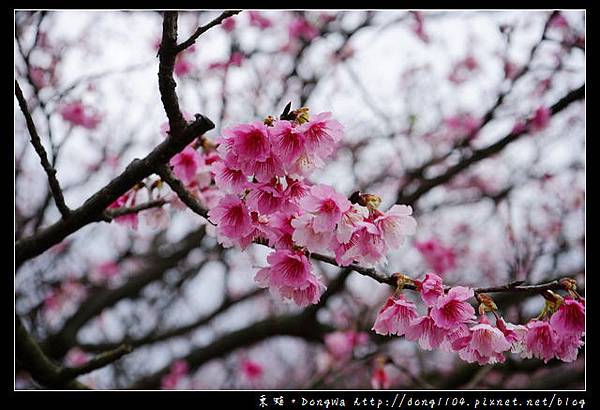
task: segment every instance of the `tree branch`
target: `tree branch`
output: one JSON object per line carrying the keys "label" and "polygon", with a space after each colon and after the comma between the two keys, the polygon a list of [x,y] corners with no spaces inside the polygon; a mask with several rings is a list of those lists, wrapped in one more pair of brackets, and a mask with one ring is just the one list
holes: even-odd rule
{"label": "tree branch", "polygon": [[165,181],[178,196],[192,211],[208,220],[208,212],[190,192],[185,187],[182,182],[177,179],[170,170],[169,166],[165,164],[158,167],[157,169],[157,173],[163,181]]}
{"label": "tree branch", "polygon": [[176,54],[184,50],[194,44],[197,38],[202,34],[211,28],[215,26],[220,24],[225,19],[241,12],[243,10],[230,10],[222,12],[222,14],[207,24],[198,28],[187,40],[180,44],[176,46]]}
{"label": "tree branch", "polygon": [[73,367],[66,367],[61,370],[59,374],[59,377],[65,380],[71,380],[81,375],[86,374],[106,366],[118,360],[123,356],[133,351],[130,345],[121,345],[114,349],[100,354],[81,366]]}
{"label": "tree branch", "polygon": [[56,176],[57,171],[50,163],[46,152],[42,144],[29,110],[21,89],[17,81],[15,79],[15,92],[20,108],[24,115],[26,120],[28,130],[31,138],[31,142],[40,159],[41,164],[47,175],[50,188],[56,204],[63,218],[65,219],[69,217],[71,212],[65,202],[61,188]]}
{"label": "tree branch", "polygon": [[105,212],[106,216],[111,219],[130,214],[138,213],[138,212],[152,208],[161,207],[169,202],[165,199],[160,199],[153,200],[131,207],[123,207],[111,209],[107,209]]}

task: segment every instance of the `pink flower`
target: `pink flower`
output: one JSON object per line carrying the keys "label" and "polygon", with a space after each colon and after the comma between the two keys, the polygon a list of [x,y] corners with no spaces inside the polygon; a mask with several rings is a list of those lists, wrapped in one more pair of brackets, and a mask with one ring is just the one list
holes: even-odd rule
{"label": "pink flower", "polygon": [[435,322],[431,316],[428,315],[419,317],[412,320],[405,334],[406,339],[412,341],[418,340],[419,345],[426,350],[431,350],[438,347],[443,342],[444,338],[448,331],[447,330],[437,326]]}
{"label": "pink flower", "polygon": [[323,159],[332,154],[336,147],[336,145],[343,137],[343,127],[338,121],[331,119],[331,112],[324,112],[316,115],[309,121],[299,126],[298,131],[304,135],[306,148],[309,155],[314,155]]}
{"label": "pink flower", "polygon": [[333,231],[317,231],[314,225],[315,216],[307,213],[299,217],[292,220],[291,224],[294,228],[292,239],[297,245],[306,247],[311,252],[318,252],[327,250],[329,247],[333,238]]}
{"label": "pink flower", "polygon": [[223,132],[227,141],[240,162],[253,161],[263,161],[270,157],[271,149],[268,130],[266,126],[260,122],[255,122],[251,124],[243,124]]}
{"label": "pink flower", "polygon": [[233,16],[225,19],[221,22],[221,26],[226,32],[230,32],[234,30],[235,28],[236,22]]}
{"label": "pink flower", "polygon": [[242,362],[240,367],[243,377],[250,381],[254,381],[261,378],[263,374],[263,367],[258,363],[251,360],[247,359]]}
{"label": "pink flower", "polygon": [[446,126],[451,131],[451,135],[452,139],[465,138],[472,139],[476,137],[478,132],[481,125],[481,120],[468,113],[464,114],[461,114],[446,118],[444,122]]}
{"label": "pink flower", "polygon": [[522,325],[515,325],[511,323],[507,323],[501,318],[496,321],[496,325],[504,335],[506,339],[511,345],[511,352],[516,353],[522,353],[525,349],[525,338],[528,329]]}
{"label": "pink flower", "polygon": [[343,244],[336,249],[336,261],[342,266],[347,266],[355,261],[360,264],[367,266],[373,266],[378,263],[386,261],[386,244],[377,227],[368,221],[363,221],[358,223],[359,227],[352,235],[351,239],[347,244]]}
{"label": "pink flower", "polygon": [[177,58],[177,59],[174,66],[174,70],[175,74],[179,77],[183,77],[188,74],[192,69],[192,64],[189,63],[184,57],[185,56],[181,56]]}
{"label": "pink flower", "polygon": [[427,273],[424,280],[418,286],[421,297],[425,304],[429,307],[434,306],[439,298],[444,295],[444,290],[442,284],[442,279],[438,276],[433,273]]}
{"label": "pink flower", "polygon": [[250,25],[258,27],[261,29],[265,29],[270,27],[272,26],[272,22],[267,18],[263,16],[260,12],[256,11],[249,11],[248,13],[250,20]]}
{"label": "pink flower", "polygon": [[273,139],[273,148],[276,154],[284,164],[292,164],[301,156],[305,149],[304,142],[304,137],[302,133],[298,131],[298,127],[294,127],[290,121],[281,120],[276,122],[270,131]]}
{"label": "pink flower", "polygon": [[308,194],[310,190],[310,186],[303,181],[299,179],[293,179],[287,176],[286,175],[286,180],[287,186],[284,192],[284,198],[291,203],[297,204]]}
{"label": "pink flower", "polygon": [[101,121],[100,115],[89,111],[91,110],[81,102],[77,101],[63,105],[59,110],[60,113],[64,120],[70,122],[74,125],[82,126],[87,129],[95,129]]}
{"label": "pink flower", "polygon": [[578,339],[585,330],[585,308],[583,304],[571,298],[566,297],[558,310],[558,311],[554,313],[550,319],[550,324],[557,333],[562,336],[577,336]]}
{"label": "pink flower", "polygon": [[239,52],[233,52],[229,60],[228,65],[231,66],[241,67],[243,60],[244,62],[245,57],[243,53]]}
{"label": "pink flower", "polygon": [[230,193],[239,194],[244,190],[248,183],[248,179],[241,170],[230,166],[224,161],[217,161],[212,164],[212,170],[214,173],[215,184],[224,191]]}
{"label": "pink flower", "polygon": [[443,245],[436,239],[432,239],[422,242],[416,242],[415,246],[419,251],[432,270],[436,273],[442,275],[448,271],[454,269],[456,266],[456,255],[452,249]]}
{"label": "pink flower", "polygon": [[[135,192],[127,192],[120,197],[107,207],[110,209],[115,209],[125,207],[131,207],[135,206],[136,201],[136,197]],[[124,225],[132,229],[136,230],[138,226],[138,217],[137,213],[131,213],[129,214],[123,215],[115,218],[115,221],[120,224]]]}
{"label": "pink flower", "polygon": [[173,168],[174,174],[186,184],[191,183],[194,179],[200,163],[200,155],[195,149],[190,146],[188,146],[170,160],[170,164]]}
{"label": "pink flower", "polygon": [[275,177],[279,177],[284,175],[283,167],[279,160],[272,155],[262,161],[247,161],[242,164],[242,171],[249,176],[253,175],[260,182],[269,182]]}
{"label": "pink flower", "polygon": [[533,117],[531,120],[531,129],[536,132],[545,129],[549,124],[551,117],[551,110],[547,107],[542,106],[538,108],[535,112]]}
{"label": "pink flower", "polygon": [[305,19],[301,17],[297,17],[292,20],[289,25],[288,29],[290,38],[297,39],[302,39],[306,41],[309,41],[318,36],[319,32],[312,24]]}
{"label": "pink flower", "polygon": [[280,295],[285,298],[293,300],[299,307],[305,307],[309,305],[318,303],[321,294],[324,287],[322,283],[315,276],[311,276],[305,284],[299,287],[291,287],[285,286],[278,289]]}
{"label": "pink flower", "polygon": [[269,244],[276,249],[285,248],[292,248],[294,244],[292,237],[294,230],[294,228],[291,223],[295,216],[294,214],[289,214],[282,212],[277,212],[269,216],[269,225],[270,229],[268,234]]}
{"label": "pink flower", "polygon": [[106,261],[97,267],[98,271],[102,276],[102,277],[106,279],[110,279],[117,276],[119,273],[119,268],[117,263],[113,261]]}
{"label": "pink flower", "polygon": [[189,370],[188,364],[182,360],[178,360],[171,365],[170,372],[163,377],[161,381],[161,385],[162,389],[176,389],[178,386],[180,381],[185,378]]}
{"label": "pink flower", "polygon": [[466,300],[474,296],[473,289],[460,286],[450,289],[449,294],[439,297],[431,312],[431,316],[434,320],[437,326],[447,329],[451,329],[462,323],[475,319],[475,310]]}
{"label": "pink flower", "polygon": [[282,202],[282,198],[283,194],[279,185],[274,185],[271,183],[258,183],[256,184],[249,184],[250,191],[247,197],[247,203],[250,210],[257,211],[264,215],[272,214],[273,213],[280,209]]}
{"label": "pink flower", "polygon": [[356,346],[363,345],[368,342],[368,334],[364,332],[356,332],[351,330],[349,331],[340,331],[329,333],[324,338],[327,349],[335,359],[345,361],[351,358],[353,351]]}
{"label": "pink flower", "polygon": [[389,376],[385,369],[385,366],[379,365],[375,368],[371,378],[371,384],[373,389],[387,389],[391,386],[391,381]]}
{"label": "pink flower", "polygon": [[390,297],[380,311],[372,328],[376,333],[384,335],[393,334],[400,336],[404,335],[410,325],[410,322],[418,316],[415,304],[407,300],[402,295],[396,299]]}
{"label": "pink flower", "polygon": [[262,269],[256,275],[257,279],[264,287],[265,283],[269,286],[279,287],[303,288],[307,283],[309,278],[313,276],[310,263],[307,258],[303,253],[284,249],[280,249],[268,255],[267,260],[270,266]]}
{"label": "pink flower", "polygon": [[344,244],[349,243],[354,232],[361,226],[358,224],[368,217],[368,210],[364,207],[357,205],[352,205],[347,211],[342,214],[336,230],[336,238],[339,243]]}
{"label": "pink flower", "polygon": [[416,233],[416,228],[417,224],[415,219],[409,215],[413,214],[411,206],[401,205],[394,205],[385,213],[375,218],[374,223],[379,229],[383,238],[385,241],[387,246],[395,249],[400,247],[404,241],[405,237]]}
{"label": "pink flower", "polygon": [[527,127],[526,123],[524,121],[520,120],[514,124],[514,125],[511,131],[512,134],[520,134],[526,131]]}
{"label": "pink flower", "polygon": [[498,362],[504,362],[505,358],[502,353],[511,348],[511,343],[507,341],[501,330],[485,322],[478,324],[471,328],[471,334],[468,343],[464,349],[459,352],[459,356],[464,360],[468,362],[477,362],[481,365]]}
{"label": "pink flower", "polygon": [[70,367],[77,367],[83,365],[87,363],[89,359],[88,354],[87,354],[79,348],[75,347],[75,348],[70,349],[67,353],[65,357],[65,364]]}
{"label": "pink flower", "polygon": [[343,195],[334,190],[332,187],[325,185],[316,185],[311,188],[310,193],[301,200],[300,205],[304,210],[315,215],[313,225],[315,232],[321,233],[322,232],[333,231],[340,220],[341,214],[347,211],[351,205],[350,201]]}
{"label": "pink flower", "polygon": [[576,360],[578,355],[578,351],[580,347],[584,344],[580,339],[580,335],[564,335],[559,337],[556,346],[556,357],[561,360],[565,362],[572,362]]}
{"label": "pink flower", "polygon": [[532,320],[526,326],[528,330],[525,341],[526,343],[527,353],[531,354],[535,357],[542,359],[546,363],[553,358],[556,352],[558,342],[558,336],[548,321]]}
{"label": "pink flower", "polygon": [[231,239],[239,239],[251,233],[254,229],[252,225],[248,209],[245,204],[236,196],[232,195],[227,195],[222,198],[217,206],[209,211],[209,219],[217,225],[217,230],[219,234]]}

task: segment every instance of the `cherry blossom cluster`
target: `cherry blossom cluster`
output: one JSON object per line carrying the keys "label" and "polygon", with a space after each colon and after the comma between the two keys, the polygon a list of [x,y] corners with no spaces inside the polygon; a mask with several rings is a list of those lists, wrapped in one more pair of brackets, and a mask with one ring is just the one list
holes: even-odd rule
{"label": "cherry blossom cluster", "polygon": [[[457,352],[460,358],[470,363],[476,362],[481,365],[497,363],[502,363],[506,360],[505,352],[519,353],[524,358],[536,357],[548,362],[552,357],[569,363],[577,358],[578,349],[584,344],[581,340],[585,326],[585,300],[574,292],[564,298],[552,292],[547,297],[552,299],[552,303],[547,302],[544,310],[539,317],[531,320],[525,326],[508,323],[496,312],[496,307],[489,295],[481,294],[476,297],[480,302],[478,319],[474,307],[467,301],[475,296],[474,290],[468,287],[458,286],[445,289],[439,276],[429,272],[422,281],[413,281],[426,309],[426,314],[419,313],[416,304],[408,299],[400,292],[389,298],[379,312],[372,330],[379,334],[403,336],[409,341],[418,341],[420,347],[426,350],[440,349],[451,352]],[[495,324],[491,323],[486,315],[487,312],[494,312]]]}
{"label": "cherry blossom cluster", "polygon": [[307,254],[319,252],[333,254],[339,266],[346,266],[356,262],[369,267],[385,261],[387,252],[400,246],[406,236],[415,234],[416,224],[410,207],[397,205],[385,212],[377,210],[380,200],[372,195],[360,195],[356,204],[330,186],[310,183],[307,178],[315,169],[323,166],[325,160],[333,154],[337,144],[343,136],[343,126],[328,113],[321,113],[309,118],[307,109],[299,109],[279,121],[270,116],[266,121],[240,125],[224,130],[221,137],[216,140],[219,157],[211,163],[215,185],[223,194],[217,205],[210,209],[209,218],[216,226],[217,239],[225,246],[238,246],[243,249],[255,241],[266,244],[275,249],[267,258],[268,266],[260,270],[255,278],[258,283],[285,298],[293,300],[302,307],[317,302],[324,286],[313,270]]}

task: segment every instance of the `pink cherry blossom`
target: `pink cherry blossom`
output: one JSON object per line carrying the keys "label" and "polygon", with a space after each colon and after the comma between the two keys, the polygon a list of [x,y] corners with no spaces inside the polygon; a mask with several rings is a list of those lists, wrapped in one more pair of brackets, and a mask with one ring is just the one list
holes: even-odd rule
{"label": "pink cherry blossom", "polygon": [[101,121],[101,118],[99,114],[93,112],[80,101],[76,101],[64,105],[60,107],[59,111],[63,119],[73,124],[74,125],[81,126],[87,129],[95,129]]}
{"label": "pink cherry blossom", "polygon": [[447,329],[451,329],[458,325],[469,321],[475,318],[475,310],[466,300],[474,296],[474,290],[460,285],[451,289],[447,295],[439,297],[434,307],[432,308],[431,315],[437,326]]}
{"label": "pink cherry blossom", "polygon": [[535,112],[533,117],[531,120],[531,129],[536,132],[542,131],[544,129],[549,125],[551,119],[552,111],[547,107],[543,106],[538,108]]}
{"label": "pink cherry blossom", "polygon": [[412,320],[405,334],[406,339],[412,341],[418,340],[420,347],[426,350],[431,350],[440,346],[443,341],[446,334],[447,330],[437,326],[431,315],[427,315],[419,317]]}
{"label": "pink cherry blossom", "polygon": [[272,214],[273,213],[280,209],[283,197],[283,193],[279,184],[275,185],[271,183],[257,183],[255,184],[249,184],[248,187],[250,190],[247,197],[247,203],[250,210],[257,211],[264,215]]}
{"label": "pink cherry blossom", "polygon": [[558,310],[554,313],[550,319],[550,324],[555,331],[560,335],[569,336],[577,336],[578,339],[585,330],[585,306],[577,300],[566,297]]}
{"label": "pink cherry blossom", "polygon": [[271,20],[263,16],[260,12],[256,11],[248,11],[248,13],[250,20],[250,24],[253,26],[259,27],[260,29],[264,29],[268,28],[272,26],[272,24]]}
{"label": "pink cherry blossom", "polygon": [[292,19],[289,25],[288,30],[290,38],[295,39],[302,39],[306,41],[309,41],[315,38],[319,33],[318,29],[316,28],[309,22],[305,18],[299,17]]}
{"label": "pink cherry blossom", "polygon": [[391,383],[390,377],[386,371],[384,366],[377,366],[374,370],[371,379],[371,384],[373,389],[387,389],[390,387]]}
{"label": "pink cherry blossom", "polygon": [[260,379],[263,374],[263,368],[260,364],[255,361],[247,359],[241,363],[240,368],[242,374],[244,378],[250,381],[254,381]]}
{"label": "pink cherry blossom", "polygon": [[434,306],[439,298],[444,295],[444,290],[442,284],[442,278],[441,278],[433,273],[427,273],[424,280],[418,284],[418,288],[422,299],[427,306],[430,307]]}
{"label": "pink cherry blossom", "polygon": [[293,287],[285,286],[278,289],[280,295],[285,298],[293,300],[299,307],[305,307],[311,304],[315,304],[319,302],[321,294],[324,288],[324,286],[318,278],[314,276],[310,276],[305,284],[299,287]]}
{"label": "pink cherry blossom", "polygon": [[65,356],[65,364],[70,367],[76,367],[81,366],[87,363],[89,359],[89,355],[79,348],[76,347],[69,350]]}
{"label": "pink cherry blossom", "polygon": [[195,149],[190,146],[188,146],[170,160],[170,165],[173,166],[173,173],[186,184],[192,182],[195,177],[201,161],[199,153]]}
{"label": "pink cherry blossom", "polygon": [[343,137],[343,126],[337,121],[331,118],[331,112],[324,112],[316,115],[309,121],[299,126],[297,131],[302,133],[305,139],[306,149],[309,155],[313,155],[323,159],[332,154],[335,149],[337,144]]}
{"label": "pink cherry blossom", "polygon": [[368,341],[368,334],[364,332],[356,332],[351,330],[349,331],[340,331],[329,333],[324,337],[325,345],[330,353],[335,359],[345,361],[351,358],[353,352],[355,347],[366,344]]}
{"label": "pink cherry blossom", "polygon": [[236,25],[236,22],[234,17],[233,16],[225,19],[221,22],[221,26],[226,32],[230,32],[234,30]]}
{"label": "pink cherry blossom", "polygon": [[110,279],[115,277],[118,276],[118,275],[120,271],[119,267],[117,263],[113,261],[108,261],[101,263],[97,268],[99,274],[105,279]]}
{"label": "pink cherry blossom", "polygon": [[511,323],[507,323],[500,317],[496,322],[496,326],[500,329],[509,343],[511,343],[511,352],[516,353],[522,353],[525,349],[525,337],[527,333],[527,327],[520,325],[516,325]]}
{"label": "pink cherry blossom", "polygon": [[245,58],[244,54],[240,52],[234,52],[230,57],[230,58],[227,64],[230,66],[242,67],[241,66]]}
{"label": "pink cherry blossom", "polygon": [[[118,198],[113,203],[108,206],[108,209],[114,209],[126,207],[131,207],[135,206],[136,200],[136,193],[131,191],[124,194]],[[138,224],[138,213],[130,213],[125,215],[114,218],[116,222],[132,229],[137,230]]]}
{"label": "pink cherry blossom", "polygon": [[400,336],[404,335],[410,325],[411,321],[417,317],[418,315],[415,304],[407,300],[402,295],[397,298],[390,297],[379,312],[372,328],[376,333],[384,335],[393,334]]}
{"label": "pink cherry blossom", "polygon": [[212,170],[214,173],[215,182],[218,187],[226,192],[230,193],[239,194],[244,190],[248,183],[248,179],[240,169],[237,169],[231,166],[225,161],[217,161],[212,164]]}
{"label": "pink cherry blossom", "polygon": [[333,238],[333,231],[317,231],[314,225],[315,220],[315,216],[309,213],[305,213],[299,217],[292,220],[290,224],[294,227],[294,231],[292,238],[297,245],[306,247],[311,252],[317,252],[326,251],[329,247]]}
{"label": "pink cherry blossom", "polygon": [[378,228],[368,221],[362,221],[357,223],[359,227],[352,235],[350,241],[346,244],[341,244],[336,250],[336,261],[342,266],[347,266],[355,261],[362,265],[369,266],[373,266],[381,262],[386,262],[386,244]]}
{"label": "pink cherry blossom", "polygon": [[310,193],[301,200],[300,205],[305,211],[313,213],[315,216],[313,223],[314,230],[319,233],[324,232],[333,231],[340,220],[342,213],[347,212],[351,205],[350,201],[344,196],[331,187],[326,185],[315,185],[310,189]]}
{"label": "pink cherry blossom", "polygon": [[233,151],[238,158],[240,162],[253,161],[263,161],[270,157],[271,151],[270,139],[267,127],[262,122],[256,122],[249,124],[243,124],[229,130],[225,130],[223,133],[228,140],[227,142],[231,147]]}
{"label": "pink cherry blossom", "polygon": [[385,242],[388,247],[396,249],[400,247],[407,236],[414,235],[416,231],[417,224],[415,219],[411,216],[412,212],[412,208],[410,206],[402,205],[393,205],[388,211],[376,217],[373,223],[378,227]]}
{"label": "pink cherry blossom", "polygon": [[584,343],[580,338],[580,335],[563,335],[559,336],[555,347],[556,349],[556,357],[561,360],[565,362],[572,362],[576,360],[578,355],[579,350]]}
{"label": "pink cherry blossom", "polygon": [[559,341],[556,333],[548,321],[536,320],[532,320],[526,326],[528,330],[525,340],[527,352],[537,358],[543,359],[545,363],[554,357],[557,349],[557,345]]}
{"label": "pink cherry blossom", "polygon": [[505,358],[503,353],[511,348],[511,344],[506,338],[501,330],[490,325],[486,320],[481,321],[483,322],[476,325],[471,328],[471,334],[468,342],[464,349],[459,352],[459,356],[464,360],[468,362],[477,362],[481,365],[499,362],[504,362]]}
{"label": "pink cherry blossom", "polygon": [[295,218],[296,214],[281,212],[277,212],[269,216],[269,223],[270,229],[268,234],[269,244],[276,249],[285,248],[292,248],[294,244],[292,237],[295,228],[291,225],[291,221]]}
{"label": "pink cherry blossom", "polygon": [[298,127],[294,127],[290,121],[280,120],[275,123],[270,132],[273,139],[273,148],[276,154],[284,164],[292,164],[304,153],[305,147],[304,135],[300,132]]}
{"label": "pink cherry blossom", "polygon": [[441,275],[455,268],[456,266],[456,256],[452,248],[444,246],[436,238],[421,242],[416,242],[415,246],[424,258],[427,263],[434,272]]}
{"label": "pink cherry blossom", "polygon": [[187,362],[179,360],[172,364],[169,373],[162,377],[161,384],[162,389],[175,389],[179,387],[180,381],[186,377],[189,369]]}
{"label": "pink cherry blossom", "polygon": [[342,214],[336,230],[336,238],[339,243],[344,244],[349,243],[352,237],[352,235],[360,226],[359,222],[361,222],[369,216],[367,208],[361,206],[354,203],[347,211]]}
{"label": "pink cherry blossom", "polygon": [[313,276],[310,263],[307,258],[302,252],[298,252],[285,249],[280,249],[270,254],[267,258],[269,266],[260,270],[257,274],[257,279],[261,284],[280,288],[282,287],[301,288],[309,282],[309,278]]}
{"label": "pink cherry blossom", "polygon": [[179,77],[183,77],[190,73],[193,67],[191,63],[182,55],[176,59],[176,61],[174,67],[174,73]]}
{"label": "pink cherry blossom", "polygon": [[239,239],[251,233],[254,229],[252,225],[251,220],[247,206],[237,196],[231,195],[227,195],[222,198],[217,206],[209,211],[209,219],[217,225],[217,230],[219,234],[231,239]]}
{"label": "pink cherry blossom", "polygon": [[275,156],[271,155],[264,160],[260,161],[259,160],[253,161],[250,160],[242,163],[242,171],[248,176],[254,175],[257,181],[262,182],[268,182],[275,177],[279,177],[284,175],[283,167],[280,161]]}

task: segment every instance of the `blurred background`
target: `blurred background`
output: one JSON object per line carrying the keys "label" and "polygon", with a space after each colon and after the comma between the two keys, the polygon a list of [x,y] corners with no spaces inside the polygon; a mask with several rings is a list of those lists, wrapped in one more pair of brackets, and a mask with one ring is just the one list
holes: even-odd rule
{"label": "blurred background", "polygon": [[[288,101],[313,113],[328,111],[345,127],[345,136],[332,160],[310,178],[348,195],[358,190],[381,196],[385,210],[395,203],[412,205],[418,225],[417,233],[378,270],[386,273],[401,272],[415,278],[434,271],[449,285],[494,286],[517,280],[539,283],[567,276],[577,279],[581,295],[585,293],[585,107],[583,98],[563,100],[585,83],[585,11],[277,11],[244,11],[204,33],[193,47],[179,55],[174,70],[180,104],[189,118],[200,112],[217,124],[206,136],[214,140],[224,127],[280,115]],[[69,366],[79,364],[96,354],[129,342],[134,351],[111,365],[81,377],[80,381],[99,389],[312,389],[372,388],[374,373],[383,366],[391,389],[464,388],[535,389],[584,388],[584,348],[575,362],[524,360],[510,354],[505,364],[480,366],[465,363],[454,353],[424,350],[401,337],[379,338],[370,330],[376,314],[392,290],[366,277],[318,262],[312,263],[331,289],[311,320],[303,320],[302,309],[270,295],[252,281],[257,269],[266,265],[267,248],[254,244],[245,251],[223,249],[205,229],[205,221],[191,211],[167,203],[160,214],[150,210],[140,212],[137,230],[115,223],[92,223],[17,269],[15,279],[15,312],[50,357]],[[157,78],[162,16],[160,12],[56,11],[15,13],[15,73],[70,207],[76,207],[122,171],[132,159],[144,156],[165,138],[166,117],[159,95]],[[22,112],[15,101],[15,238],[25,238],[61,218],[48,189],[47,178],[31,145]],[[495,299],[505,319],[521,324],[538,314],[545,302],[541,296],[508,296]],[[220,14],[218,10],[179,12],[179,41]],[[340,353],[332,333],[366,332],[367,337]],[[17,363],[15,377],[17,390],[39,387]],[[505,138],[529,119],[534,127],[517,138]]]}

